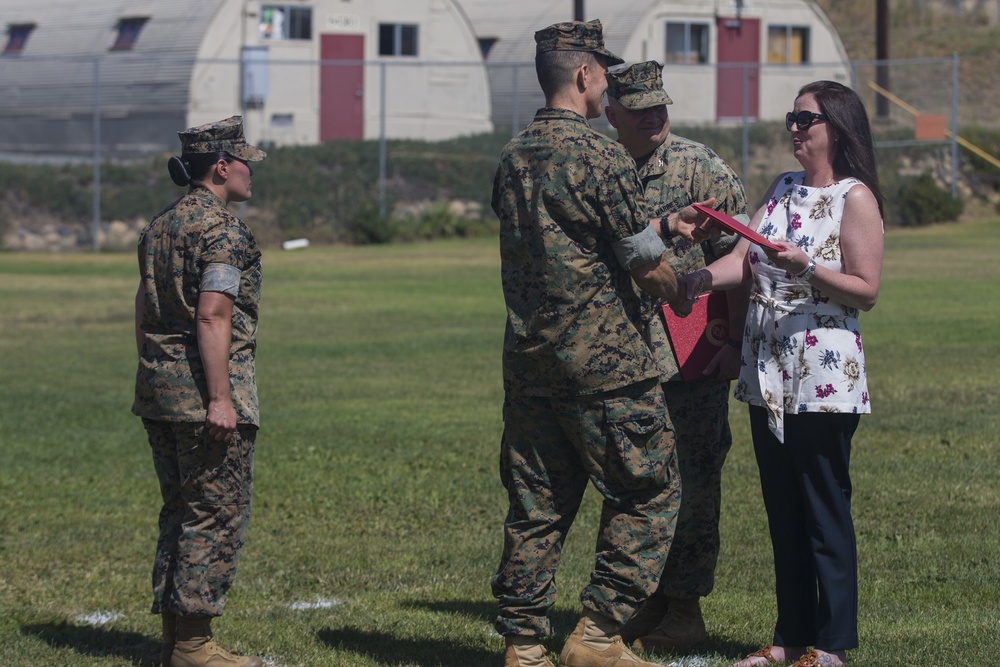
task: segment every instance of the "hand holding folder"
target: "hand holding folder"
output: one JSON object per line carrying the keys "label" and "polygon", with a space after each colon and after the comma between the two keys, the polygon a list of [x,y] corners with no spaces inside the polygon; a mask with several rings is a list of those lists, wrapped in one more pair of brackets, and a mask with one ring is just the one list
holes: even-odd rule
{"label": "hand holding folder", "polygon": [[736,233],[763,247],[780,252],[782,248],[740,222],[726,214],[699,204],[692,204],[693,208],[707,216],[725,230]]}

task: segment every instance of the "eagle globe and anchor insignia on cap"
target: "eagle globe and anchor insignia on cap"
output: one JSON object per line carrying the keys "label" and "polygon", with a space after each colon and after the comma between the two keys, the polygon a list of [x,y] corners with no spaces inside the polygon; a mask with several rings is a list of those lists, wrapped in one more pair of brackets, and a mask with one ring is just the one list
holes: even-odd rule
{"label": "eagle globe and anchor insignia on cap", "polygon": [[178,133],[182,146],[182,152],[189,154],[221,152],[227,153],[233,157],[246,161],[255,162],[263,160],[266,156],[265,152],[247,143],[244,134],[242,116],[236,115],[223,120],[190,128]]}
{"label": "eagle globe and anchor insignia on cap", "polygon": [[672,99],[668,96],[663,87],[662,76],[662,65],[655,61],[645,61],[607,74],[608,87],[607,94],[616,100],[627,109],[634,111],[638,111],[658,106],[672,104]]}

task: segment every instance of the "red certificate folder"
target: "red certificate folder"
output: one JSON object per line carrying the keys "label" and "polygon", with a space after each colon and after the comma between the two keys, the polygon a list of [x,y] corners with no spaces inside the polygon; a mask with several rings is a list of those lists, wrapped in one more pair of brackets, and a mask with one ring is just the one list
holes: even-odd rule
{"label": "red certificate folder", "polygon": [[686,318],[679,318],[666,304],[662,307],[667,330],[680,370],[680,374],[685,381],[695,381],[707,379],[703,372],[708,363],[726,342],[729,336],[728,307],[726,292],[716,291],[701,296],[693,306],[692,312]]}
{"label": "red certificate folder", "polygon": [[691,204],[696,210],[706,215],[725,229],[738,234],[761,246],[777,251],[781,251],[781,247],[775,244],[740,222],[724,213],[704,206],[699,204]]}

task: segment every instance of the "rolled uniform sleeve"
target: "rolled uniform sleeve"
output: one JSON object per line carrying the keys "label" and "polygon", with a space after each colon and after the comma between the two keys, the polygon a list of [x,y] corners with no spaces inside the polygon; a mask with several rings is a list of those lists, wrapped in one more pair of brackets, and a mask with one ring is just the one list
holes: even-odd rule
{"label": "rolled uniform sleeve", "polygon": [[200,292],[218,292],[223,293],[235,299],[239,294],[241,271],[238,267],[223,263],[211,263],[206,266],[201,277]]}
{"label": "rolled uniform sleeve", "polygon": [[622,239],[613,244],[614,251],[619,262],[625,270],[631,271],[639,266],[650,263],[661,257],[666,248],[665,244],[652,226],[647,226],[642,232]]}

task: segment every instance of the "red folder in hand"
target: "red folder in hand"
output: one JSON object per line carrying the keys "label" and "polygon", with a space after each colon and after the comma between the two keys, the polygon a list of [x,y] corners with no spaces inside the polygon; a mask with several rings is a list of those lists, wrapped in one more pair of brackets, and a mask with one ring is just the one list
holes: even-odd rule
{"label": "red folder in hand", "polygon": [[680,318],[666,305],[662,306],[667,332],[680,369],[680,374],[685,381],[699,381],[713,376],[706,376],[702,373],[709,362],[726,342],[729,336],[728,305],[725,292],[719,291],[702,295],[694,305],[691,313],[686,318]]}
{"label": "red folder in hand", "polygon": [[780,252],[782,248],[740,222],[724,213],[704,206],[699,204],[691,204],[695,209],[707,216],[725,229],[738,234],[761,246]]}

